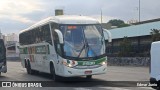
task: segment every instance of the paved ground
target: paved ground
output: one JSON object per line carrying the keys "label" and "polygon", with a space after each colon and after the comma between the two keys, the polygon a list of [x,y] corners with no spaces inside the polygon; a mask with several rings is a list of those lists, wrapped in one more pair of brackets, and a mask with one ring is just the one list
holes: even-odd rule
{"label": "paved ground", "polygon": [[[108,66],[108,70],[106,74],[93,76],[93,80],[92,81],[98,84],[101,82],[102,83],[106,83],[106,80],[108,84],[104,87],[78,87],[74,86],[77,85],[74,83],[70,83],[70,84],[74,85],[70,87],[55,87],[37,88],[0,88],[0,90],[35,90],[44,90],[42,89],[49,90],[123,90],[152,90],[150,87],[111,87],[113,82],[113,85],[113,86],[117,86],[115,85],[115,81],[145,81],[149,81],[149,71],[148,67],[138,67],[114,66]],[[25,69],[23,68],[22,67],[20,62],[8,62],[8,72],[5,74],[2,73],[2,76],[0,76],[0,81],[52,81],[51,76],[48,74],[41,73],[36,75],[29,75],[27,74]],[[76,83],[81,84],[83,84],[78,82],[80,80],[86,79],[83,77],[77,77],[75,78],[63,78],[67,80],[67,79],[77,81]],[[69,83],[59,82],[58,83],[59,84],[66,86],[67,85],[64,85]],[[109,83],[110,81],[114,81],[110,83]],[[57,83],[53,83],[53,84],[57,84]],[[85,83],[87,84],[86,81]],[[120,83],[122,82],[118,82]],[[89,82],[88,84],[90,84]]]}

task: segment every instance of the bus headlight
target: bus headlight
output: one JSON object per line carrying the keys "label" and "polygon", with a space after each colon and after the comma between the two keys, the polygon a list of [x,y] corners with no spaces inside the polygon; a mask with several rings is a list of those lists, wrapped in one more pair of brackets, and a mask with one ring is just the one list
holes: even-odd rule
{"label": "bus headlight", "polygon": [[63,61],[62,64],[68,67],[72,68],[72,67],[75,65],[70,63],[68,64],[67,62]]}
{"label": "bus headlight", "polygon": [[68,64],[68,67],[73,67],[73,65],[72,64]]}
{"label": "bus headlight", "polygon": [[108,63],[105,61],[100,64],[105,65]]}

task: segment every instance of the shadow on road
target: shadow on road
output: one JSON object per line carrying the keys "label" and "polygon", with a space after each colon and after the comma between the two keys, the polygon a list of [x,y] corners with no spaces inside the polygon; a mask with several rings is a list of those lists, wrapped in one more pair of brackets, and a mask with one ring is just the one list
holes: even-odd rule
{"label": "shadow on road", "polygon": [[0,76],[0,81],[9,77],[4,76],[0,75],[2,76]]}
{"label": "shadow on road", "polygon": [[[78,77],[60,77],[58,82],[85,82],[89,81],[87,82],[94,81],[105,81],[103,80],[94,78],[94,75],[92,79],[88,79],[84,76],[80,76]],[[34,76],[41,77],[41,78],[50,79],[52,82],[53,80],[52,79],[52,75],[47,73],[43,73],[42,72],[38,73],[32,75]]]}
{"label": "shadow on road", "polygon": [[48,87],[107,87],[105,86],[110,87],[136,87],[137,83],[136,81],[108,81],[100,79],[94,78],[94,75],[92,79],[87,79],[87,78],[83,76],[79,77],[60,77],[60,80],[58,82],[54,82],[52,79],[52,75],[44,73],[37,73],[39,74],[34,74],[34,76],[40,77],[42,78],[49,79],[49,81],[39,81],[37,82],[41,82],[43,86]]}

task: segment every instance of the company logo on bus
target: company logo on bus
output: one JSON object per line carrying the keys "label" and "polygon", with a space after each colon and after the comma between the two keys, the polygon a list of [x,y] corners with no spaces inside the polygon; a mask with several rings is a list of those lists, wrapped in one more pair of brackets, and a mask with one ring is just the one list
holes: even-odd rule
{"label": "company logo on bus", "polygon": [[95,65],[95,62],[83,62],[83,65],[86,66],[91,65]]}

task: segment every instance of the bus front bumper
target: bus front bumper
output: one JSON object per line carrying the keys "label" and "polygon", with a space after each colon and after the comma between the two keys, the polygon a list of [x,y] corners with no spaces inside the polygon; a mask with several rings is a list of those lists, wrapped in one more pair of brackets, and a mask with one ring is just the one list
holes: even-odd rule
{"label": "bus front bumper", "polygon": [[[103,65],[103,66],[97,68],[87,69],[77,69],[66,67],[64,68],[64,72],[63,77],[69,77],[82,76],[92,75],[105,74],[107,69],[107,65]],[[88,72],[90,73],[85,73]]]}

